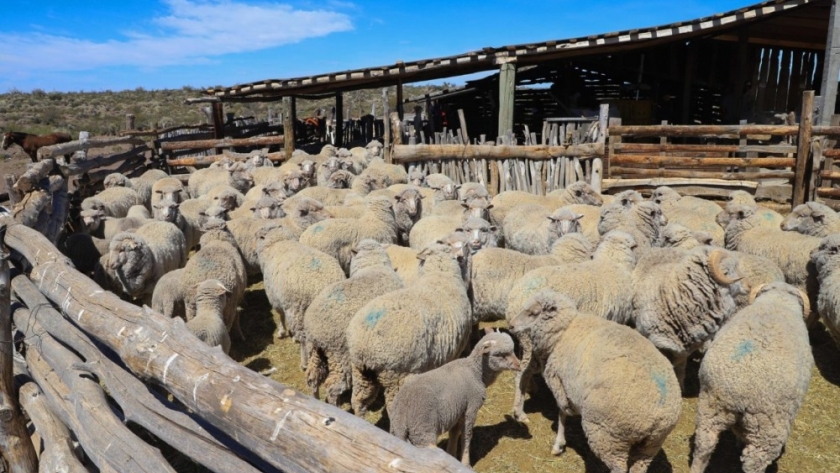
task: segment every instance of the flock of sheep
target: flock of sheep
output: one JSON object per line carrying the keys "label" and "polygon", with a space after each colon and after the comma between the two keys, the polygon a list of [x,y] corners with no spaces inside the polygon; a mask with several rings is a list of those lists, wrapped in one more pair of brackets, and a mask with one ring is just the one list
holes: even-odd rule
{"label": "flock of sheep", "polygon": [[[541,373],[559,406],[558,432],[551,453],[560,454],[565,448],[564,424],[567,415],[579,416],[591,450],[613,472],[645,472],[680,417],[686,361],[703,352],[692,473],[704,472],[722,431],[732,429],[745,445],[742,458],[744,472],[761,472],[780,455],[807,390],[813,364],[807,328],[819,318],[840,344],[840,232],[840,217],[826,206],[812,202],[798,207],[787,217],[757,205],[750,194],[736,190],[725,207],[659,187],[647,201],[636,190],[603,197],[582,181],[543,196],[508,190],[492,198],[480,183],[458,185],[442,174],[427,175],[383,162],[378,141],[364,148],[336,149],[327,144],[317,156],[299,152],[278,168],[259,155],[241,163],[225,159],[190,175],[188,183],[154,169],[133,180],[115,173],[105,180],[105,191],[82,201],[82,232],[69,236],[61,246],[77,267],[104,287],[170,317],[182,317],[196,337],[227,352],[233,336],[242,338],[237,308],[250,281],[262,278],[267,299],[283,319],[277,337],[291,336],[300,346],[300,364],[313,395],[335,405],[348,393],[354,414],[363,415],[383,393],[392,433],[419,446],[436,446],[438,435],[449,431],[449,451],[469,465],[471,432],[488,387],[504,369],[517,372],[513,410],[516,420],[527,422],[524,404],[534,374]],[[506,321],[509,331],[478,332],[479,321]]]}

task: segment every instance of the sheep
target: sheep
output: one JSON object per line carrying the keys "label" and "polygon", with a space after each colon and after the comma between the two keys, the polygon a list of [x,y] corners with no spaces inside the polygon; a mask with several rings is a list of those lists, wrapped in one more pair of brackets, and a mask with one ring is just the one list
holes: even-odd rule
{"label": "sheep", "polygon": [[822,239],[818,248],[814,249],[810,256],[818,275],[819,289],[816,307],[819,315],[828,332],[838,347],[840,347],[840,304],[838,286],[840,279],[840,271],[836,271],[840,266],[840,256],[840,234],[833,234]]}
{"label": "sheep", "polygon": [[218,279],[209,279],[194,287],[196,310],[196,316],[186,323],[187,329],[201,341],[212,347],[220,346],[225,354],[229,353],[231,342],[230,336],[225,324],[223,314],[226,299],[231,293]]}
{"label": "sheep", "polygon": [[402,245],[408,246],[410,232],[415,223],[421,218],[423,210],[423,205],[422,200],[424,197],[417,188],[413,188],[409,187],[395,195],[393,209],[398,231],[398,242]]}
{"label": "sheep", "polygon": [[365,149],[360,147],[354,147],[351,151],[341,147],[336,153],[336,157],[340,158],[342,168],[347,170],[356,175],[361,174],[367,167],[369,163]]}
{"label": "sheep", "polygon": [[520,364],[514,353],[514,343],[509,334],[489,331],[475,346],[468,357],[452,361],[431,371],[408,377],[388,410],[391,434],[416,446],[436,447],[438,436],[445,431],[449,432],[448,452],[458,458],[458,440],[460,436],[461,462],[465,465],[470,466],[470,444],[477,415],[485,400],[487,387],[494,383],[501,371],[506,370],[519,371]]}
{"label": "sheep", "polygon": [[[271,219],[267,220],[250,217],[234,218],[226,223],[229,230],[233,236],[245,264],[246,270],[246,274],[250,277],[255,277],[261,275],[258,250],[257,252],[258,236],[261,231],[266,231],[283,226],[282,219]],[[289,239],[296,240],[295,236],[290,234]],[[286,231],[290,231],[286,226]]]}
{"label": "sheep", "polygon": [[659,244],[662,227],[668,224],[668,220],[664,215],[659,204],[651,201],[645,201],[626,207],[622,205],[620,200],[601,209],[601,216],[598,225],[598,230],[601,235],[613,230],[620,230],[628,233],[634,237],[638,246],[637,256],[640,256],[650,248]]}
{"label": "sheep", "polygon": [[363,172],[359,173],[359,177],[366,176],[371,176],[378,185],[378,188],[385,188],[393,184],[408,184],[408,174],[403,166],[376,162],[372,162],[367,166]]}
{"label": "sheep", "polygon": [[549,211],[553,211],[560,207],[573,204],[582,204],[600,206],[604,203],[601,195],[584,182],[579,181],[570,185],[566,188],[551,192],[544,197],[521,191],[509,191],[501,192],[492,199],[493,206],[491,211],[490,220],[494,225],[502,226],[507,213],[520,204],[537,204],[545,206]]}
{"label": "sheep", "polygon": [[[710,247],[699,247],[692,250],[666,249],[650,253],[640,260],[632,276],[633,294],[632,298],[633,320],[638,331],[647,338],[672,361],[680,386],[684,386],[685,368],[688,357],[716,334],[719,329],[736,310],[735,296],[747,293],[748,289],[738,269],[738,256],[721,249]],[[659,254],[669,250],[677,256],[663,257]],[[652,264],[646,260],[656,260]]]}
{"label": "sheep", "polygon": [[808,297],[796,288],[780,281],[753,290],[754,302],[737,312],[718,333],[706,351],[699,370],[700,390],[695,435],[695,446],[691,468],[691,473],[704,473],[722,432],[730,428],[744,444],[741,457],[744,473],[762,473],[781,454],[790,433],[794,420],[808,390],[814,361],[803,316],[809,314]]}
{"label": "sheep", "polygon": [[421,261],[420,274],[415,284],[377,297],[356,312],[351,319],[346,332],[352,372],[352,406],[355,414],[362,417],[382,386],[385,390],[386,406],[390,406],[403,377],[409,374],[423,372],[440,366],[458,357],[466,346],[474,321],[467,292],[468,283],[464,271],[467,266],[468,253],[462,245],[462,251],[454,254],[448,245],[432,244],[417,255]]}
{"label": "sheep", "polygon": [[[490,204],[484,199],[474,199],[461,204],[462,208],[461,215],[434,215],[422,218],[413,226],[409,236],[409,243],[411,248],[419,251],[427,246],[451,233],[461,226],[468,218],[472,217],[487,220]],[[495,231],[499,230],[497,226]]]}
{"label": "sheep", "polygon": [[257,168],[264,167],[274,168],[274,163],[269,159],[267,155],[263,152],[264,153],[256,153],[251,156],[244,161],[244,167],[250,171]]}
{"label": "sheep", "polygon": [[325,205],[332,206],[343,205],[346,197],[352,191],[349,189],[335,189],[327,187],[316,186],[303,189],[294,196],[287,199],[284,204],[284,210],[289,214],[289,208],[295,206],[299,199],[308,198],[319,202]]}
{"label": "sheep", "polygon": [[178,203],[179,203],[187,199],[186,191],[183,184],[179,179],[168,177],[157,181],[152,185],[151,205],[153,209],[156,203],[162,200],[168,199]]}
{"label": "sheep", "polygon": [[533,204],[523,204],[512,209],[507,215],[503,224],[505,247],[530,255],[544,255],[549,253],[551,246],[556,239],[568,233],[581,231],[579,221],[584,215],[578,215],[563,207],[553,212],[548,211],[544,206]]}
{"label": "sheep", "polygon": [[458,200],[458,190],[460,186],[455,183],[452,179],[445,175],[440,173],[434,173],[425,177],[425,182],[428,187],[434,190],[434,199],[435,203],[450,200]]}
{"label": "sheep", "polygon": [[224,156],[216,161],[212,162],[209,166],[210,169],[229,169],[233,165],[235,161],[231,158],[227,156]]}
{"label": "sheep", "polygon": [[647,471],[648,467],[679,420],[682,400],[677,381],[667,359],[644,338],[631,328],[578,311],[572,301],[560,294],[545,290],[534,295],[510,322],[511,331],[516,336],[529,338],[535,351],[546,355],[543,377],[554,395],[559,408],[557,437],[552,447],[552,454],[561,455],[566,445],[564,425],[567,415],[579,415],[589,445],[595,455],[614,473]]}
{"label": "sheep", "polygon": [[[743,190],[735,190],[730,193],[729,199],[729,203],[750,206],[756,206],[761,217],[755,224],[759,224],[773,227],[777,227],[784,221],[784,217],[776,211],[757,205],[754,196]],[[729,220],[729,215],[725,208],[715,217],[716,221],[720,227],[725,229]]]}
{"label": "sheep", "polygon": [[103,187],[106,189],[112,187],[122,187],[133,188],[132,183],[130,179],[121,173],[112,173],[107,175],[103,181]]}
{"label": "sheep", "polygon": [[95,279],[105,285],[134,298],[142,298],[145,304],[151,305],[153,291],[158,280],[168,272],[184,266],[187,258],[186,243],[182,232],[174,224],[156,221],[145,224],[131,233],[123,232],[114,236],[109,246],[109,253],[100,259],[100,266],[97,270],[98,274]]}
{"label": "sheep", "polygon": [[[730,217],[725,231],[726,237],[726,248],[732,250],[764,257],[772,261],[782,270],[786,282],[803,290],[809,295],[811,307],[817,307],[818,288],[816,270],[811,260],[811,251],[818,247],[821,241],[819,237],[784,231],[778,226],[768,226],[757,206],[748,206],[730,203],[725,208]],[[816,321],[817,315],[812,313],[807,324],[810,326]]]}
{"label": "sheep", "polygon": [[700,198],[689,196],[683,196],[673,189],[666,186],[662,186],[655,189],[650,199],[660,205],[665,216],[670,222],[679,223],[692,230],[703,231],[710,233],[716,246],[722,246],[724,242],[724,230],[716,223],[716,217],[722,209],[718,204]]}
{"label": "sheep", "polygon": [[149,210],[143,205],[135,205],[130,207],[127,213],[126,218],[134,218],[143,220],[147,220],[152,219],[152,215]]}
{"label": "sheep", "polygon": [[207,192],[199,198],[213,201],[213,205],[217,205],[223,207],[229,211],[233,211],[239,208],[245,201],[245,197],[242,193],[226,184],[220,184],[207,191]]}
{"label": "sheep", "polygon": [[356,178],[356,176],[345,170],[339,169],[331,174],[325,186],[332,189],[352,189]]}
{"label": "sheep", "polygon": [[150,169],[145,172],[139,177],[130,179],[131,183],[131,188],[137,192],[141,197],[143,205],[150,209],[151,203],[152,185],[158,180],[168,177],[167,173],[158,169]]}
{"label": "sheep", "polygon": [[408,183],[417,187],[426,187],[426,173],[422,169],[418,168],[413,168],[409,173]]}
{"label": "sheep", "polygon": [[[505,318],[509,323],[522,309],[529,298],[542,289],[550,289],[570,298],[581,311],[620,323],[625,324],[632,319],[632,310],[633,287],[629,284],[636,260],[634,254],[635,241],[628,233],[613,231],[606,235],[595,251],[591,260],[558,266],[544,266],[527,272],[513,284],[508,294]],[[532,374],[538,371],[540,358],[538,353],[531,354],[533,349],[526,340],[520,340],[523,344],[523,362],[525,369],[516,376],[515,384],[517,388],[514,399],[514,416],[522,422],[527,419],[523,409],[525,389],[530,383]]]}
{"label": "sheep", "polygon": [[698,246],[707,245],[712,245],[711,237],[708,237],[703,234],[705,232],[694,232],[680,224],[671,222],[662,228],[660,240],[663,247],[667,247],[682,248],[688,250],[692,249]]}
{"label": "sheep", "polygon": [[403,282],[395,272],[381,243],[365,238],[354,249],[349,278],[326,286],[314,299],[306,310],[303,320],[305,336],[310,352],[306,372],[306,381],[314,397],[318,398],[319,387],[323,384],[326,392],[326,402],[337,406],[339,396],[351,387],[351,371],[345,333],[351,317],[368,302],[379,296],[403,288]]}
{"label": "sheep", "polygon": [[312,301],[325,287],[345,279],[345,274],[337,260],[331,256],[301,243],[289,239],[289,231],[281,226],[268,231],[262,231],[258,236],[258,251],[265,291],[272,308],[283,315],[277,334],[277,338],[283,338],[288,334],[300,343],[301,369],[305,370],[308,353],[304,329],[304,313]]}
{"label": "sheep", "polygon": [[383,149],[382,143],[376,140],[372,140],[372,141],[368,143],[365,147],[367,154],[366,154],[368,161],[369,161],[375,158],[381,158]]}
{"label": "sheep", "polygon": [[579,233],[568,233],[555,241],[548,255],[527,255],[511,249],[495,248],[487,248],[476,252],[471,261],[471,286],[473,315],[477,320],[486,321],[504,319],[508,303],[508,294],[518,279],[530,271],[542,267],[584,262],[591,259],[592,248],[588,240]]}
{"label": "sheep", "polygon": [[311,226],[302,233],[299,240],[302,243],[332,256],[338,260],[345,272],[349,274],[351,251],[361,240],[369,238],[382,243],[397,243],[397,226],[392,206],[391,201],[384,197],[375,197],[368,200],[365,213],[357,219],[329,219]]}
{"label": "sheep", "polygon": [[118,218],[110,217],[106,216],[104,210],[97,209],[91,210],[81,210],[80,214],[83,231],[91,236],[109,241],[118,233],[130,231],[138,228],[149,221],[150,219],[130,217]]}
{"label": "sheep", "polygon": [[186,227],[190,229],[189,231],[191,240],[194,241],[194,236],[196,233],[200,237],[201,229],[207,218],[207,210],[213,206],[213,202],[209,200],[196,198],[197,199],[188,199],[182,202],[178,206],[178,211],[186,223]]}
{"label": "sheep", "polygon": [[[169,317],[184,316],[189,322],[195,315],[197,311],[194,287],[207,279],[218,279],[230,292],[223,307],[223,320],[228,331],[235,330],[238,337],[243,338],[239,329],[237,307],[245,292],[247,284],[247,276],[244,264],[232,235],[226,227],[226,222],[215,221],[213,225],[205,225],[205,231],[200,240],[201,247],[173,277],[167,275],[166,284],[160,283],[154,289],[151,306],[155,310]],[[185,313],[179,313],[182,305]]]}
{"label": "sheep", "polygon": [[489,212],[492,207],[490,196],[484,196],[475,194],[471,194],[460,200],[446,200],[440,201],[433,198],[431,208],[427,207],[424,217],[435,215],[448,215],[452,216],[461,215],[465,208],[481,208],[486,211],[482,214],[475,214],[475,216],[489,220]]}
{"label": "sheep", "polygon": [[461,184],[458,190],[459,195],[458,199],[462,201],[479,197],[486,198],[491,201],[491,196],[483,184],[475,182],[466,182]]}
{"label": "sheep", "polygon": [[251,209],[254,218],[267,219],[278,219],[286,216],[286,215],[282,208],[284,200],[269,196],[264,196],[258,200]]}
{"label": "sheep", "polygon": [[792,211],[781,223],[780,228],[785,231],[795,231],[802,234],[823,238],[833,233],[840,233],[840,218],[834,210],[823,204],[816,202],[809,202],[796,206]]}
{"label": "sheep", "polygon": [[142,197],[133,189],[124,187],[111,187],[100,192],[94,196],[83,199],[81,206],[82,210],[90,210],[101,209],[108,217],[121,218],[126,217],[128,211],[132,206],[144,204]]}
{"label": "sheep", "polygon": [[[402,280],[405,286],[413,285],[419,276],[419,271],[420,261],[417,256],[419,252],[410,248],[392,244],[386,246],[386,251],[396,272]],[[435,243],[445,244],[449,246],[452,253],[455,254],[462,252],[464,247],[468,245],[467,241],[468,235],[462,232],[454,232],[444,238],[440,239]]]}
{"label": "sheep", "polygon": [[317,179],[317,185],[326,187],[330,176],[335,172],[343,168],[343,161],[338,157],[330,157],[318,166]]}
{"label": "sheep", "polygon": [[[188,187],[189,193],[192,198],[196,198],[205,194],[211,189],[221,184],[226,184],[242,193],[246,193],[254,183],[253,179],[249,171],[237,163],[232,166],[228,169],[201,169],[191,174],[188,181]],[[272,169],[270,168],[261,168],[264,169]]]}
{"label": "sheep", "polygon": [[159,201],[154,204],[154,216],[155,220],[169,222],[177,226],[182,232],[185,238],[186,249],[189,253],[198,243],[201,236],[201,232],[199,227],[193,227],[180,212],[179,208],[180,204],[170,199],[165,199]]}

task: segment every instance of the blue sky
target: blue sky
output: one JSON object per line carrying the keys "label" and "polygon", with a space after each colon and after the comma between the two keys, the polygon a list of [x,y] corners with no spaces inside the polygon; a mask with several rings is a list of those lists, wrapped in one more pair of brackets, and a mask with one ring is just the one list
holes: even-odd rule
{"label": "blue sky", "polygon": [[640,0],[446,1],[403,1],[335,0],[274,2],[261,0],[64,0],[46,1],[4,0],[0,22],[0,93],[12,90],[85,91],[194,87],[225,86],[271,78],[284,78],[456,54],[486,47],[567,38],[691,19],[739,8],[756,2],[748,0]]}

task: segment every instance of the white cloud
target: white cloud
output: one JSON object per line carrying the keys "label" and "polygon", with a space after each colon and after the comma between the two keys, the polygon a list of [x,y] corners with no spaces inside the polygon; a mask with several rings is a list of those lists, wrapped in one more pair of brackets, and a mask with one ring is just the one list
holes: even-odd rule
{"label": "white cloud", "polygon": [[229,0],[163,0],[169,9],[169,15],[152,19],[152,23],[160,28],[157,32],[126,32],[124,38],[100,42],[33,31],[26,34],[0,33],[0,72],[68,71],[89,70],[100,67],[121,66],[155,67],[209,62],[212,57],[225,54],[249,52],[275,47],[337,32],[350,30],[354,27],[348,15],[336,11],[296,9],[286,4],[250,4]]}

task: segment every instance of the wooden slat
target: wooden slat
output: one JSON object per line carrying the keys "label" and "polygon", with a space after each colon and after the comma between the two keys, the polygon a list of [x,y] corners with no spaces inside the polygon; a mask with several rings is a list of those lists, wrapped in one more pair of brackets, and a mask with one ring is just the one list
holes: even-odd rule
{"label": "wooden slat", "polygon": [[797,150],[796,146],[790,145],[709,145],[675,144],[624,143],[623,143],[614,144],[614,149],[623,153],[642,152],[686,152],[709,153],[745,153],[749,152],[762,153],[793,153]]}
{"label": "wooden slat", "polygon": [[209,149],[240,146],[262,146],[275,144],[280,145],[284,144],[284,137],[281,135],[277,136],[267,136],[239,139],[226,138],[222,139],[186,141],[178,141],[161,143],[160,148],[165,151],[188,149]]}
{"label": "wooden slat", "polygon": [[690,185],[691,186],[734,187],[742,187],[754,189],[758,187],[758,183],[749,181],[733,181],[718,179],[697,179],[675,178],[653,178],[651,179],[607,179],[603,180],[603,187],[606,189],[628,187],[649,187]]}
{"label": "wooden slat", "polygon": [[611,165],[630,164],[642,164],[668,166],[746,166],[771,168],[786,167],[793,167],[796,163],[795,158],[735,158],[703,157],[671,156],[658,156],[627,154],[616,154],[610,158]]}
{"label": "wooden slat", "polygon": [[702,171],[675,169],[656,169],[634,168],[615,166],[612,170],[613,175],[622,176],[640,176],[653,177],[676,178],[710,178],[730,180],[749,180],[772,179],[792,179],[795,174],[793,171],[775,171],[753,172],[724,172]]}
{"label": "wooden slat", "polygon": [[802,104],[802,109],[799,129],[798,144],[798,148],[796,161],[794,185],[792,203],[794,207],[805,202],[806,194],[806,188],[805,175],[807,170],[808,158],[810,154],[814,100],[814,90],[808,90],[803,93]]}
{"label": "wooden slat", "polygon": [[745,135],[761,135],[794,136],[798,133],[798,126],[776,125],[749,125],[745,126],[733,125],[654,125],[650,126],[619,126],[610,128],[608,133],[612,136],[618,135],[629,136],[649,136],[653,137],[666,136],[694,137],[713,136],[721,138],[731,137],[735,138]]}
{"label": "wooden slat", "polygon": [[443,159],[504,159],[521,158],[542,160],[562,156],[574,156],[582,158],[593,157],[602,157],[604,153],[604,143],[591,143],[578,145],[560,146],[552,146],[536,145],[532,146],[486,145],[401,145],[393,147],[393,159],[395,163],[399,163]]}

